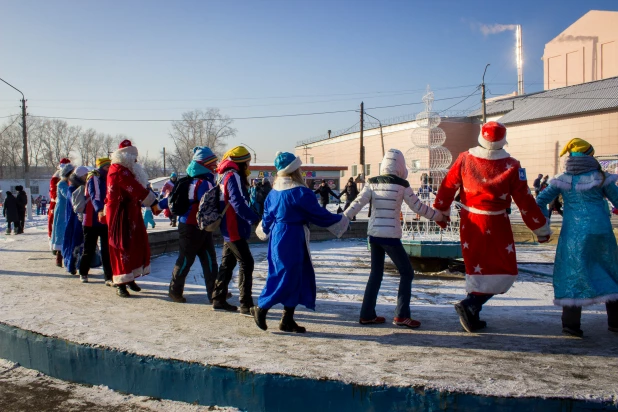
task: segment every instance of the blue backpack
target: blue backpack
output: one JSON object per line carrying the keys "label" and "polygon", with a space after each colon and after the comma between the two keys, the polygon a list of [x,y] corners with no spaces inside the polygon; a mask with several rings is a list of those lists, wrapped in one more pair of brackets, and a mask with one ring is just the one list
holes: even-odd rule
{"label": "blue backpack", "polygon": [[198,227],[202,230],[210,232],[214,232],[220,227],[221,221],[229,206],[229,202],[222,211],[220,208],[220,202],[221,194],[220,183],[222,182],[224,175],[217,183],[214,187],[207,191],[202,197],[200,201],[196,218],[197,218]]}

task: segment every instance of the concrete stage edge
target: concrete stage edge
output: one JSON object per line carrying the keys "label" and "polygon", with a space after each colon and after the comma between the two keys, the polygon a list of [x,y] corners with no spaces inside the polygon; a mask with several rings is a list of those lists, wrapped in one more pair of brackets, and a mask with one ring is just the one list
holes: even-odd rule
{"label": "concrete stage edge", "polygon": [[0,322],[0,357],[59,379],[82,384],[103,385],[119,392],[205,405],[231,406],[250,411],[295,411],[300,412],[322,410],[351,411],[427,411],[450,410],[483,411],[490,410],[513,411],[587,411],[618,410],[618,405],[594,403],[576,399],[513,398],[484,396],[462,393],[431,390],[420,387],[361,386],[329,380],[317,380],[277,374],[259,374],[240,369],[218,367],[169,359],[142,356],[110,348],[87,346],[21,329]]}

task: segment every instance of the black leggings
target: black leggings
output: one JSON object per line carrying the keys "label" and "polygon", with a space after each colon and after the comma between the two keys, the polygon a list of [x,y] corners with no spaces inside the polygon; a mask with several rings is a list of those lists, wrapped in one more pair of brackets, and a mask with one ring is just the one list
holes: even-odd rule
{"label": "black leggings", "polygon": [[244,238],[233,242],[225,242],[223,248],[221,264],[215,285],[215,290],[213,294],[213,301],[225,301],[228,291],[229,284],[231,280],[233,272],[237,262],[239,263],[239,284],[240,300],[241,306],[248,307],[253,306],[252,291],[252,276],[254,268],[254,260],[247,242]]}

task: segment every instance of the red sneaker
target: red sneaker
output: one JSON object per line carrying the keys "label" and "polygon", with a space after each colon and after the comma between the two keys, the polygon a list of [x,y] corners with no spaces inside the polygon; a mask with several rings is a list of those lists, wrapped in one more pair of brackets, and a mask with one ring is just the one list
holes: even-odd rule
{"label": "red sneaker", "polygon": [[417,328],[421,326],[421,322],[410,318],[401,318],[395,317],[392,323],[398,326],[403,326],[411,328]]}
{"label": "red sneaker", "polygon": [[376,324],[381,324],[385,323],[385,318],[383,317],[378,316],[373,319],[365,319],[361,318],[359,319],[359,323],[363,325]]}

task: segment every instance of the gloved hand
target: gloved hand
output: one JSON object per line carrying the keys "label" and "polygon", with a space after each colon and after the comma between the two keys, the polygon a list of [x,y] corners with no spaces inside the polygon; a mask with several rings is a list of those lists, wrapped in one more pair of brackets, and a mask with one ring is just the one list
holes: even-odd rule
{"label": "gloved hand", "polygon": [[545,243],[549,242],[549,241],[551,237],[549,235],[547,236],[538,236],[538,242],[541,243]]}
{"label": "gloved hand", "polygon": [[449,216],[443,215],[442,215],[440,219],[435,221],[438,226],[442,229],[446,229],[448,226],[448,222],[449,224],[450,220]]}
{"label": "gloved hand", "polygon": [[154,215],[157,216],[162,212],[162,209],[159,208],[158,203],[156,203],[150,207]]}

